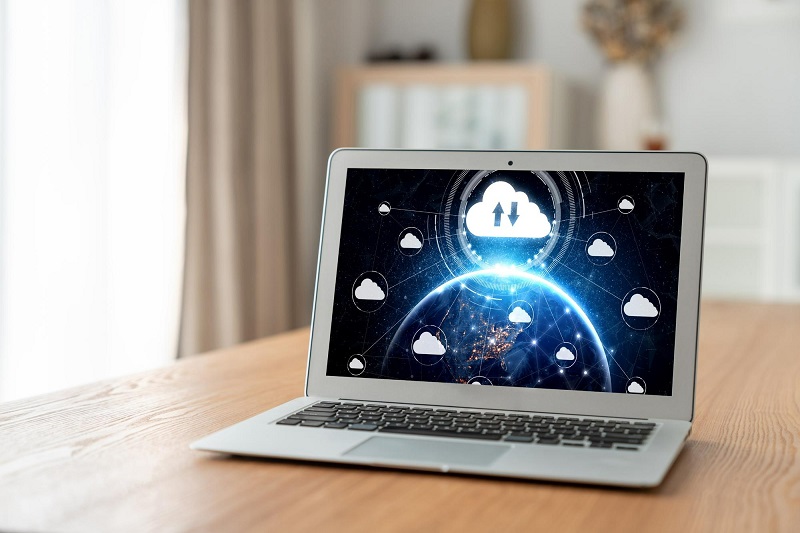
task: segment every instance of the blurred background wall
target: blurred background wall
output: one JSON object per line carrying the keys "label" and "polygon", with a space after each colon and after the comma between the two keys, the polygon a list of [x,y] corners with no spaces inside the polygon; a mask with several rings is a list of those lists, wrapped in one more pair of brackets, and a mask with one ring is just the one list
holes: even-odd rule
{"label": "blurred background wall", "polygon": [[[668,123],[672,149],[693,150],[715,155],[797,156],[800,143],[800,69],[792,58],[800,57],[800,3],[792,0],[704,0],[680,3],[686,10],[686,25],[656,66],[656,84]],[[345,0],[337,2],[319,2],[315,7],[320,84],[323,115],[328,117],[331,69],[339,64],[363,61],[370,52],[392,48],[411,50],[422,45],[431,46],[442,61],[468,61],[467,30],[470,2],[455,0]],[[580,107],[588,120],[606,69],[606,61],[581,26],[581,11],[585,0],[524,0],[511,3],[514,10],[514,59],[547,64],[566,76],[581,95]],[[593,124],[583,122],[577,134],[576,148],[594,148]]]}
{"label": "blurred background wall", "polygon": [[[666,149],[703,152],[711,160],[705,256],[704,296],[714,298],[800,300],[800,196],[800,97],[800,36],[800,3],[796,0],[704,0],[671,3],[683,12],[681,27],[649,69],[658,120],[657,128]],[[475,2],[447,0],[348,0],[314,3],[309,24],[316,52],[314,106],[322,120],[316,137],[319,159],[338,143],[330,128],[340,104],[333,100],[335,73],[347,64],[362,64],[370,57],[412,56],[423,48],[434,56],[434,65],[482,65],[469,60],[470,14]],[[587,0],[510,0],[512,47],[506,64],[543,67],[561,79],[558,91],[568,95],[562,120],[567,131],[565,141],[551,148],[592,149],[605,148],[598,135],[603,87],[613,67],[584,28],[583,15]],[[759,216],[740,216],[742,204],[752,205]],[[367,70],[398,62],[368,64]]]}

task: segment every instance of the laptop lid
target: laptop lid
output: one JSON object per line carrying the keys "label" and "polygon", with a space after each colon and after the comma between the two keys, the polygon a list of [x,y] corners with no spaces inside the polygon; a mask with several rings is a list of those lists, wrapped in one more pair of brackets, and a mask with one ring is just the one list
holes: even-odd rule
{"label": "laptop lid", "polygon": [[466,407],[691,420],[693,409],[707,161],[697,153],[639,152],[626,153],[588,152],[429,151],[341,149],[330,155],[306,387],[308,395]]}

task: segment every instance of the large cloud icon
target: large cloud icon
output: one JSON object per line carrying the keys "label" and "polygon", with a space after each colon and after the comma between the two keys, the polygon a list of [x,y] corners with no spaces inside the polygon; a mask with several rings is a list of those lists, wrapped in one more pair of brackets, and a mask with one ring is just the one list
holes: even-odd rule
{"label": "large cloud icon", "polygon": [[412,348],[415,353],[427,355],[443,355],[445,352],[445,347],[439,340],[439,339],[429,332],[423,332],[417,340],[413,343]]}
{"label": "large cloud icon", "polygon": [[655,305],[648,299],[640,294],[636,293],[631,298],[623,307],[623,311],[625,315],[635,317],[646,317],[650,318],[658,316],[658,311]]}
{"label": "large cloud icon", "polygon": [[575,354],[566,347],[567,346],[563,346],[556,352],[556,359],[563,361],[571,361],[575,360]]}
{"label": "large cloud icon", "polygon": [[614,252],[610,245],[601,239],[596,237],[590,246],[589,246],[587,251],[590,256],[597,257],[613,257]]}
{"label": "large cloud icon", "polygon": [[404,235],[400,242],[400,247],[404,248],[413,249],[418,249],[422,248],[422,243],[417,236],[409,232]]}
{"label": "large cloud icon", "polygon": [[529,323],[533,320],[530,314],[519,306],[516,306],[511,312],[508,317],[510,322],[515,323]]}
{"label": "large cloud icon", "polygon": [[625,198],[623,198],[619,203],[618,205],[619,209],[623,210],[624,211],[629,211],[634,209],[634,205],[629,199]]}
{"label": "large cloud icon", "polygon": [[493,182],[485,191],[482,200],[469,208],[466,215],[466,227],[475,236],[490,237],[541,238],[548,236],[551,230],[551,225],[546,215],[542,213],[536,203],[528,201],[528,197],[524,192],[516,191],[513,186],[503,181]]}
{"label": "large cloud icon", "polygon": [[385,293],[377,283],[368,278],[364,278],[360,284],[355,290],[355,298],[362,300],[374,300],[379,301],[385,299]]}
{"label": "large cloud icon", "polygon": [[357,358],[352,358],[349,364],[349,368],[355,370],[363,370],[364,368],[364,364]]}

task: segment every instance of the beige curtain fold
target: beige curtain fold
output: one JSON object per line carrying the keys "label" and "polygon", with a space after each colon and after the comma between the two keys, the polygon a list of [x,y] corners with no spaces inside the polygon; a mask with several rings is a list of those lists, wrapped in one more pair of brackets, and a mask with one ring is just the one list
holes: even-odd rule
{"label": "beige curtain fold", "polygon": [[304,253],[295,245],[301,239],[296,230],[295,195],[298,186],[293,159],[295,130],[293,115],[292,3],[284,0],[190,0],[189,5],[189,67],[186,258],[179,356],[189,355],[264,336],[296,326],[308,306],[305,279],[299,279],[293,264]]}

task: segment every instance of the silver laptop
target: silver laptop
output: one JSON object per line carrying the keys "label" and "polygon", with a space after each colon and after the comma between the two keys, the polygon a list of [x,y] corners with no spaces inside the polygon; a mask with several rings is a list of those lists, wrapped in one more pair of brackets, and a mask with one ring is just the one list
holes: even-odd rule
{"label": "silver laptop", "polygon": [[706,161],[699,153],[623,152],[422,151],[341,149],[330,156],[305,395],[193,443],[191,448],[239,455],[648,488],[660,484],[690,432],[693,414],[706,176]]}

